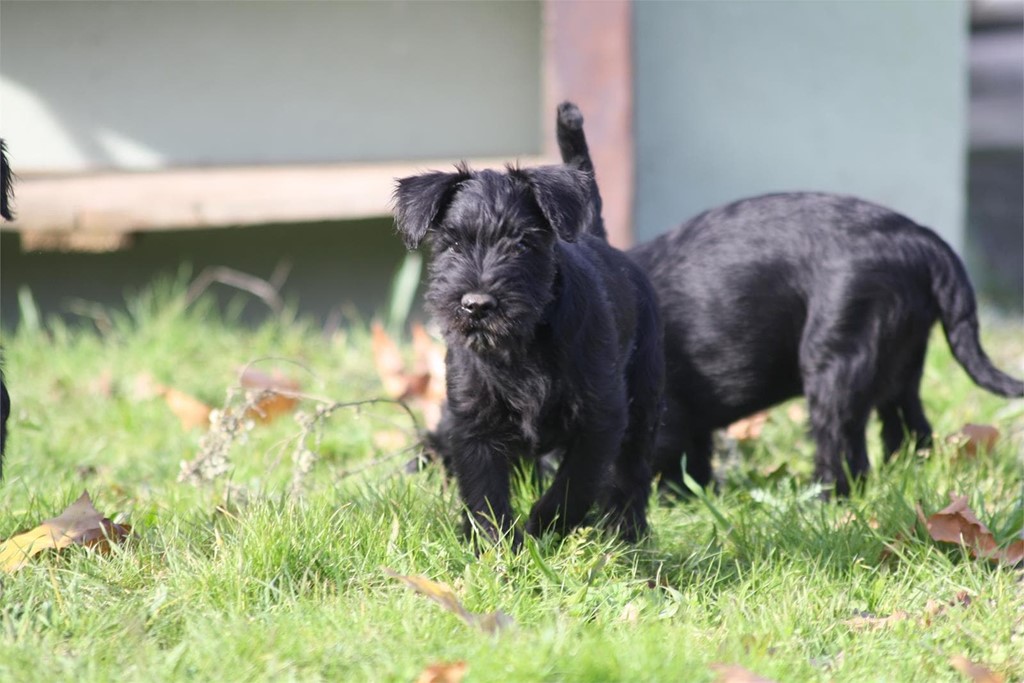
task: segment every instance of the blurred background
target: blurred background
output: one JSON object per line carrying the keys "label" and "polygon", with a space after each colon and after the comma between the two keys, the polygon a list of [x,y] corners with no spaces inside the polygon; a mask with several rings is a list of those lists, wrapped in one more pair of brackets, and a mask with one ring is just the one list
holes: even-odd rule
{"label": "blurred background", "polygon": [[[475,166],[554,161],[554,107],[563,99],[575,100],[584,112],[613,241],[622,246],[649,238],[716,204],[763,192],[809,189],[856,194],[897,209],[942,234],[966,259],[982,295],[1020,317],[1024,289],[1024,1],[926,2],[558,2],[97,2],[4,2],[0,10],[0,126],[15,171],[17,220],[0,231],[0,321],[9,330],[29,308],[43,315],[86,316],[92,303],[115,304],[159,275],[177,273],[217,291],[240,287],[271,293],[329,324],[382,308],[404,253],[388,212],[393,178],[466,160]],[[264,316],[268,309],[257,301],[246,307],[248,317]]]}

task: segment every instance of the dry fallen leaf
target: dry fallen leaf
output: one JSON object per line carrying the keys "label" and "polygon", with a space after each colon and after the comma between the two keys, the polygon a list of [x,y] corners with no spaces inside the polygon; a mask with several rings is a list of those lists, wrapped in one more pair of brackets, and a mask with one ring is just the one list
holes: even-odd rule
{"label": "dry fallen leaf", "polygon": [[72,545],[91,547],[101,552],[109,551],[110,543],[124,540],[131,532],[130,525],[116,524],[97,511],[93,505],[87,491],[57,517],[46,520],[34,529],[14,536],[0,544],[0,569],[12,574],[27,564],[30,558],[47,549],[59,550]]}
{"label": "dry fallen leaf", "polygon": [[240,383],[242,387],[250,390],[265,391],[253,408],[247,411],[246,416],[259,422],[266,423],[282,415],[292,412],[299,402],[297,394],[301,388],[298,382],[276,371],[269,374],[247,366],[240,375]]}
{"label": "dry fallen leaf", "polygon": [[969,607],[973,600],[969,593],[965,591],[961,591],[956,594],[954,599],[944,602],[933,599],[929,599],[926,604],[922,620],[925,625],[930,624],[933,619],[943,616],[952,608],[960,607],[963,608]]}
{"label": "dry fallen leaf", "polygon": [[402,397],[407,392],[409,385],[409,379],[405,372],[405,364],[397,345],[387,333],[379,321],[374,321],[371,325],[371,344],[376,368],[386,393],[389,397],[397,399]]}
{"label": "dry fallen leaf", "polygon": [[413,349],[416,360],[418,371],[426,374],[428,380],[421,397],[425,423],[428,429],[433,429],[440,420],[441,410],[446,397],[446,371],[445,358],[446,354],[444,345],[435,341],[421,324],[415,323],[411,327]]}
{"label": "dry fallen leaf", "polygon": [[460,683],[468,670],[468,664],[463,661],[455,661],[457,662],[433,664],[427,667],[421,673],[416,680],[416,683]]}
{"label": "dry fallen leaf", "polygon": [[169,387],[160,387],[159,392],[173,413],[177,416],[185,430],[208,427],[210,415],[212,408],[194,397]]}
{"label": "dry fallen leaf", "polygon": [[992,671],[984,666],[975,663],[960,655],[955,655],[950,658],[950,663],[955,669],[969,678],[976,683],[1003,683],[1004,679],[1002,675]]}
{"label": "dry fallen leaf", "polygon": [[958,433],[948,437],[947,441],[957,444],[961,452],[970,457],[976,456],[981,449],[986,454],[992,451],[1000,436],[999,430],[990,425],[966,424]]}
{"label": "dry fallen leaf", "polygon": [[435,582],[421,576],[409,576],[399,574],[385,567],[384,572],[389,576],[401,581],[416,592],[429,598],[448,611],[457,615],[466,623],[492,635],[511,626],[515,623],[512,618],[499,610],[486,614],[476,614],[466,609],[447,585]]}
{"label": "dry fallen leaf", "polygon": [[376,431],[372,435],[372,442],[375,448],[383,452],[393,452],[401,450],[409,446],[413,437],[408,432],[394,429]]}
{"label": "dry fallen leaf", "polygon": [[114,379],[112,371],[107,367],[98,375],[88,382],[87,390],[92,397],[112,398],[114,391]]}
{"label": "dry fallen leaf", "polygon": [[[860,518],[854,510],[848,508],[841,514],[837,520],[837,527],[844,527],[860,520]],[[869,528],[878,530],[880,528],[880,524],[877,518],[872,517],[867,520],[866,524]]]}
{"label": "dry fallen leaf", "polygon": [[999,548],[993,534],[976,516],[967,503],[967,496],[958,497],[951,493],[952,504],[925,519],[923,511],[918,505],[918,516],[927,529],[930,536],[935,541],[953,543],[965,546],[972,557],[987,559],[1012,566],[1024,561],[1024,539],[1017,539],[1004,548]]}
{"label": "dry fallen leaf", "polygon": [[712,663],[708,667],[719,676],[715,679],[715,683],[775,683],[770,679],[764,678],[738,665],[729,665],[718,663]]}
{"label": "dry fallen leaf", "polygon": [[761,434],[768,417],[768,413],[763,411],[737,421],[731,424],[727,429],[728,436],[739,441],[745,441],[759,438]]}
{"label": "dry fallen leaf", "polygon": [[787,417],[794,423],[805,423],[808,417],[806,408],[803,403],[792,403],[786,410]]}
{"label": "dry fallen leaf", "polygon": [[412,325],[412,345],[415,359],[411,370],[407,368],[398,347],[379,322],[374,321],[371,326],[372,339],[371,343],[376,368],[387,395],[392,398],[406,401],[423,411],[425,425],[432,430],[440,420],[441,408],[445,399],[445,353],[443,345],[433,340],[421,324]]}
{"label": "dry fallen leaf", "polygon": [[875,630],[887,627],[899,622],[907,620],[910,616],[907,612],[901,610],[884,617],[878,617],[868,614],[864,614],[848,619],[842,622],[854,630]]}

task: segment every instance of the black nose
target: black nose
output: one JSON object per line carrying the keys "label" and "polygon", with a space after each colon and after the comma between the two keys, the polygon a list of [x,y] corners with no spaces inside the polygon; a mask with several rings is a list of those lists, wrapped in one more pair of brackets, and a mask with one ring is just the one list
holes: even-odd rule
{"label": "black nose", "polygon": [[492,296],[487,294],[474,292],[465,294],[461,299],[461,307],[464,312],[476,318],[481,318],[496,307],[496,299]]}

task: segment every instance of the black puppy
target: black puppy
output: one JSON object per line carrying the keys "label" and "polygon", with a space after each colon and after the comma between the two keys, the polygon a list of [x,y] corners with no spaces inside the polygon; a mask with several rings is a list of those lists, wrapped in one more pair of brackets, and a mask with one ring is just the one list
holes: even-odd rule
{"label": "black puppy", "polygon": [[[0,216],[5,220],[13,220],[13,213],[10,207],[10,203],[13,197],[12,176],[7,157],[6,143],[0,138]],[[7,423],[11,408],[10,399],[3,376],[2,369],[0,369],[0,480],[2,480],[3,466],[3,459],[7,435]]]}
{"label": "black puppy", "polygon": [[563,166],[475,172],[459,165],[454,173],[432,172],[399,180],[394,198],[397,229],[410,249],[429,239],[433,251],[426,303],[447,339],[447,406],[437,438],[468,510],[467,532],[475,525],[496,539],[514,526],[510,497],[510,467],[517,459],[559,450],[564,456],[551,486],[531,509],[526,528],[533,535],[552,528],[565,532],[581,524],[595,507],[617,527],[622,537],[632,541],[646,532],[646,509],[651,481],[650,462],[661,403],[663,376],[662,332],[654,292],[639,268],[593,233],[601,229],[591,208],[591,176]]}
{"label": "black puppy", "polygon": [[[685,454],[687,473],[702,485],[711,482],[712,431],[799,394],[807,397],[812,432],[817,444],[815,476],[843,496],[851,491],[847,473],[858,479],[869,470],[864,431],[872,408],[879,412],[886,456],[898,450],[908,435],[920,446],[928,444],[932,432],[921,405],[919,387],[931,326],[940,319],[953,354],[977,384],[1001,396],[1024,396],[1024,384],[997,370],[980,347],[975,297],[962,262],[936,233],[893,211],[852,197],[820,193],[784,193],[746,199],[701,214],[677,229],[631,249],[629,256],[645,270],[658,294],[665,328],[667,410],[659,434],[654,465],[664,484],[682,488],[681,456]],[[567,102],[559,110],[558,137],[562,158],[571,165],[591,169],[578,108]]]}

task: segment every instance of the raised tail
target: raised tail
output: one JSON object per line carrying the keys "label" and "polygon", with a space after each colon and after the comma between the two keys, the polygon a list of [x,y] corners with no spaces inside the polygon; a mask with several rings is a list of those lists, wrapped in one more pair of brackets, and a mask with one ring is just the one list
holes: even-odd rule
{"label": "raised tail", "polygon": [[556,120],[556,136],[561,157],[564,164],[589,174],[591,199],[595,218],[587,232],[606,241],[607,237],[602,214],[602,200],[596,181],[595,172],[583,128],[584,121],[581,111],[574,103],[567,101],[558,105]]}
{"label": "raised tail", "polygon": [[975,295],[962,262],[949,246],[932,232],[931,241],[936,258],[929,260],[932,273],[932,292],[940,310],[940,319],[948,342],[954,356],[975,383],[993,393],[1007,397],[1024,397],[1024,382],[1008,375],[995,367],[980,345],[979,328]]}

